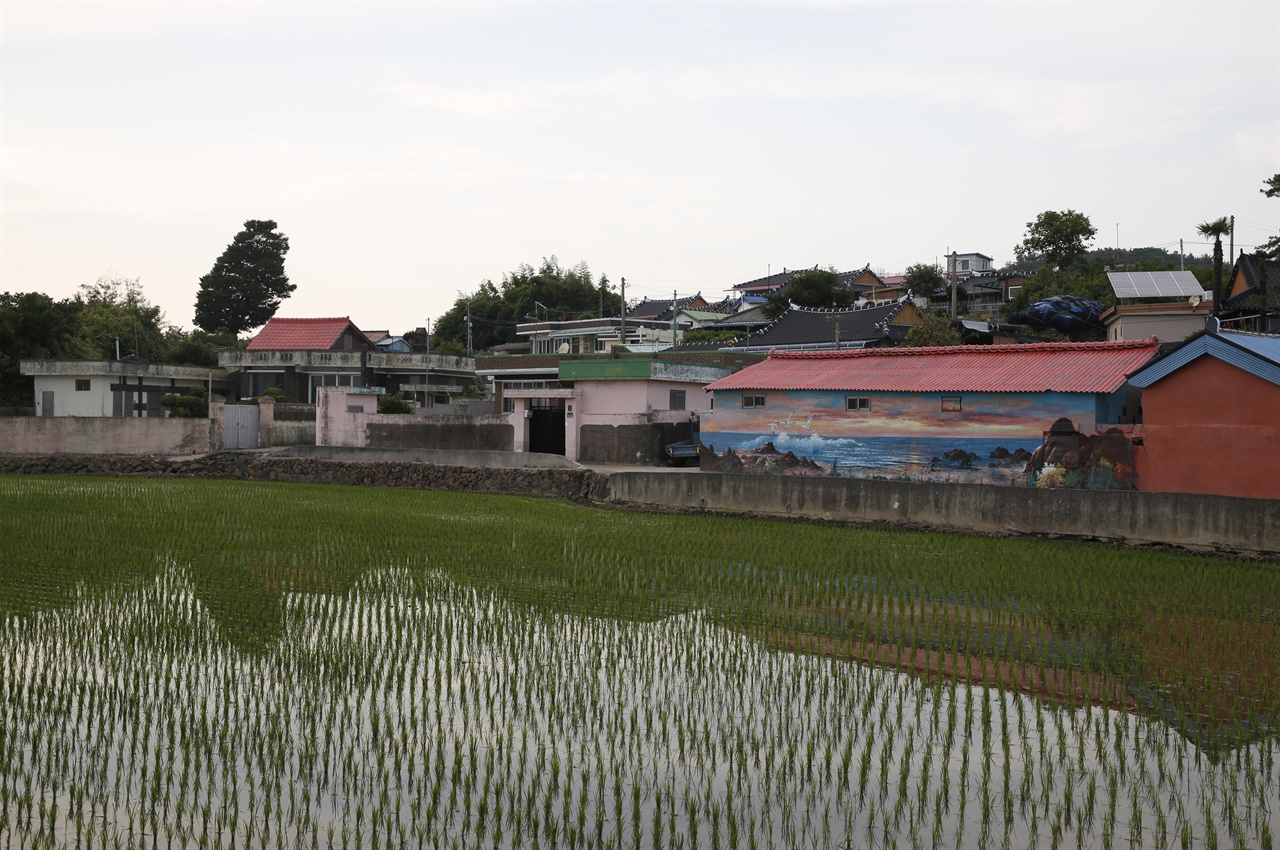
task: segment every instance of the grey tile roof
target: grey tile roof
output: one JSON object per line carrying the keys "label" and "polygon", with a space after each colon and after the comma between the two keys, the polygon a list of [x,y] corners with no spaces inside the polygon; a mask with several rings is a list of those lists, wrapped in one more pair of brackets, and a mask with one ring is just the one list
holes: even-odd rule
{"label": "grey tile roof", "polygon": [[[1242,273],[1248,288],[1243,292],[1233,297],[1224,299],[1222,309],[1232,311],[1257,310],[1258,306],[1253,299],[1258,293],[1261,280],[1261,263],[1247,254],[1240,257],[1236,266]],[[1280,310],[1280,260],[1266,260],[1265,266],[1269,306],[1270,310]]]}
{"label": "grey tile roof", "polygon": [[899,339],[906,334],[906,327],[890,325],[892,319],[905,308],[905,302],[899,301],[891,304],[845,310],[831,310],[794,307],[765,328],[735,343],[735,347],[762,348],[833,344],[837,323],[840,331],[839,337],[842,344],[860,342],[871,344],[881,344]]}

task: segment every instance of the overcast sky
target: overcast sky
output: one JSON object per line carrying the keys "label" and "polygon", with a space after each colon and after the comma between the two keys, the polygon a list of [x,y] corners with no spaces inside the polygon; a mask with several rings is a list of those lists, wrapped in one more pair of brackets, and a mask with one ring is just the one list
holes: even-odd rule
{"label": "overcast sky", "polygon": [[137,279],[170,322],[190,328],[198,283],[247,219],[275,219],[292,244],[285,266],[297,289],[278,316],[350,316],[361,328],[405,331],[445,312],[460,293],[550,256],[628,281],[628,297],[708,294],[785,267],[872,267],[890,274],[958,249],[1010,260],[1028,221],[1047,208],[1089,215],[1106,245],[1143,246],[1178,246],[1199,254],[1195,224],[1234,213],[1237,247],[1258,245],[1280,228],[1280,203],[1258,192],[1280,163],[1280,3],[517,3],[2,3],[2,290],[66,297],[103,274]]}

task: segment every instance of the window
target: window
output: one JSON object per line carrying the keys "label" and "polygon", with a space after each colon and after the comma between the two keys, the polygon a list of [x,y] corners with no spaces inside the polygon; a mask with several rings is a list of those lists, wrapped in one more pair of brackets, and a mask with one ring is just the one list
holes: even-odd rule
{"label": "window", "polygon": [[941,401],[941,412],[960,412],[962,409],[962,401],[961,396],[942,396]]}
{"label": "window", "polygon": [[743,409],[760,408],[765,408],[765,396],[761,395],[744,395],[742,398],[742,405]]}
{"label": "window", "polygon": [[515,409],[515,399],[504,397],[502,401],[502,412],[508,414],[513,413]]}
{"label": "window", "polygon": [[1010,285],[1007,289],[1007,299],[1010,300],[1014,299],[1022,287],[1019,285]]}
{"label": "window", "polygon": [[846,396],[846,408],[847,412],[869,411],[870,407],[870,398],[859,396]]}
{"label": "window", "polygon": [[90,391],[90,379],[75,379],[75,391]]}
{"label": "window", "polygon": [[686,391],[682,390],[669,390],[669,409],[682,411],[686,409]]}
{"label": "window", "polygon": [[970,260],[966,259],[964,260],[960,260],[960,271],[965,272],[970,271]]}

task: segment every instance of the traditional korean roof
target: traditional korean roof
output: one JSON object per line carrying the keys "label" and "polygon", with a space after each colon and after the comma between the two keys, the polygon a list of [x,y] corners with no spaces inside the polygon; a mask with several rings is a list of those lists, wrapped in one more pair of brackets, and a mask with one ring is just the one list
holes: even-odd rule
{"label": "traditional korean roof", "polygon": [[737,390],[741,389],[928,392],[1048,392],[1111,393],[1123,385],[1127,374],[1141,367],[1158,351],[1159,343],[1154,338],[1138,342],[1052,343],[1021,345],[859,349],[848,351],[774,351],[766,361],[708,386],[708,390]]}
{"label": "traditional korean roof", "polygon": [[1205,331],[1189,340],[1163,358],[1149,363],[1130,375],[1130,383],[1138,387],[1147,387],[1203,356],[1209,356],[1237,367],[1273,384],[1280,385],[1280,336],[1274,335],[1221,330],[1216,332]]}
{"label": "traditional korean roof", "polygon": [[[1237,261],[1236,268],[1241,274],[1246,285],[1244,290],[1233,296],[1224,296],[1222,309],[1232,311],[1258,309],[1255,296],[1260,292],[1262,264],[1256,258],[1246,254],[1241,256]],[[1265,265],[1268,293],[1269,308],[1273,311],[1280,309],[1280,260],[1266,260]],[[1234,281],[1235,270],[1231,276]]]}
{"label": "traditional korean roof", "polygon": [[348,317],[335,318],[272,318],[247,346],[247,350],[305,350],[320,351],[332,349],[348,327],[363,340],[364,336]]}
{"label": "traditional korean roof", "polygon": [[706,303],[699,292],[698,293],[690,297],[662,300],[653,300],[645,299],[627,311],[627,319],[655,319],[670,318],[673,305],[678,309],[697,309]]}
{"label": "traditional korean roof", "polygon": [[[769,276],[734,285],[731,289],[741,292],[751,292],[761,294],[766,294],[782,288],[796,275],[816,270],[817,266],[811,268],[793,269],[787,269]],[[876,278],[878,285],[883,285],[883,281],[870,267],[869,263],[864,268],[837,273],[842,282],[856,289],[860,288],[853,283],[863,276],[869,274]]]}
{"label": "traditional korean roof", "polygon": [[[768,350],[774,348],[806,346],[831,346],[834,342],[835,328],[838,324],[841,344],[896,341],[906,334],[906,327],[893,324],[893,320],[906,306],[905,300],[888,304],[840,310],[817,309],[794,306],[771,324],[740,341],[734,346]],[[730,325],[736,317],[731,317],[723,325]]]}

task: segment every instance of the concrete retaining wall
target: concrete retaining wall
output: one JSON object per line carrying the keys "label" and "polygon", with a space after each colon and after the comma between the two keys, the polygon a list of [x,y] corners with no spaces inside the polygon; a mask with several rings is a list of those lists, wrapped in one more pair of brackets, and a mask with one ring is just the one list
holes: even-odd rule
{"label": "concrete retaining wall", "polygon": [[0,456],[0,474],[66,474],[180,476],[419,488],[566,498],[633,507],[763,515],[860,523],[886,522],[957,531],[997,534],[1060,535],[1139,545],[1164,544],[1190,548],[1275,556],[1280,550],[1280,501],[1178,494],[1052,490],[992,486],[734,474],[629,471],[606,474],[583,468],[508,468],[449,465],[396,460],[342,460],[285,454],[302,448],[269,453],[223,452],[190,459],[80,455],[33,457]]}
{"label": "concrete retaining wall", "polygon": [[80,417],[0,417],[0,454],[40,455],[62,453],[85,454],[156,455],[186,455],[206,453],[218,447],[220,436],[216,423],[211,419]]}
{"label": "concrete retaining wall", "polygon": [[445,465],[493,468],[521,468],[578,469],[579,465],[562,456],[537,453],[500,451],[470,450],[463,451],[424,449],[386,449],[325,446],[294,446],[273,454],[281,456],[311,457],[325,459],[356,462],[397,462],[404,461]]}
{"label": "concrete retaining wall", "polygon": [[1086,491],[856,479],[708,473],[626,472],[616,472],[609,477],[609,501],[633,505],[856,522],[894,522],[980,533],[1076,536],[1142,545],[1167,544],[1190,548],[1269,553],[1280,552],[1280,501],[1204,495],[1109,491]]}

